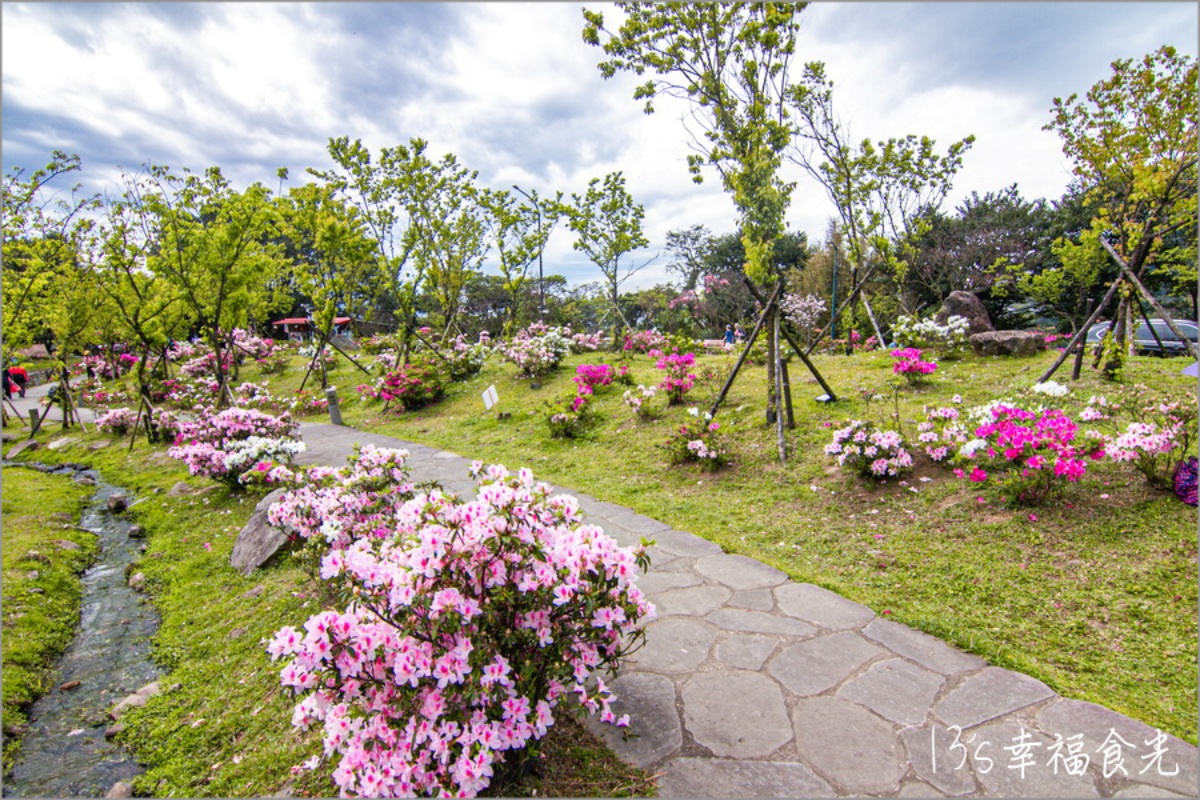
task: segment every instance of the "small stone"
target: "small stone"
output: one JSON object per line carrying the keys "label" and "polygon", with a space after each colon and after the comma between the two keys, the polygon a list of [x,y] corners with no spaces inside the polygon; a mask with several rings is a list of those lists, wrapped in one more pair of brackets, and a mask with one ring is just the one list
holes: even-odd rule
{"label": "small stone", "polygon": [[65,550],[76,551],[81,550],[80,545],[72,541],[59,539],[60,540],[54,540],[53,544],[59,549]]}
{"label": "small stone", "polygon": [[131,782],[121,781],[114,784],[105,796],[107,798],[128,798],[133,797],[133,787]]}
{"label": "small stone", "polygon": [[123,495],[118,494],[110,496],[107,502],[107,508],[110,513],[119,513],[125,511],[128,506],[127,498]]}
{"label": "small stone", "polygon": [[52,559],[36,550],[30,550],[25,554],[24,559],[26,560],[33,561],[44,564],[50,564]]}
{"label": "small stone", "polygon": [[128,531],[128,536],[131,538],[145,538],[145,531],[142,525],[131,525]]}
{"label": "small stone", "polygon": [[60,692],[64,692],[72,690],[79,687],[81,685],[81,681],[77,680],[73,680],[65,682],[58,687]]}
{"label": "small stone", "polygon": [[232,630],[227,634],[227,638],[232,639],[240,638],[242,636],[246,634],[246,629],[239,627]]}
{"label": "small stone", "polygon": [[242,596],[243,599],[250,599],[259,596],[264,590],[264,586],[260,584],[247,591]]}
{"label": "small stone", "polygon": [[128,583],[129,587],[135,590],[139,590],[143,588],[146,580],[144,573],[138,572],[130,576]]}
{"label": "small stone", "polygon": [[107,740],[115,737],[121,733],[124,729],[124,724],[118,723],[104,729],[104,735]]}
{"label": "small stone", "polygon": [[189,495],[195,492],[195,488],[184,482],[178,482],[167,492],[167,496],[172,497],[176,497]]}
{"label": "small stone", "polygon": [[55,451],[67,446],[78,440],[78,437],[66,436],[54,440],[48,443],[47,448],[48,450]]}
{"label": "small stone", "polygon": [[29,452],[34,451],[40,448],[40,443],[33,439],[28,439],[23,442],[17,444],[9,450],[6,457],[12,459],[25,452]]}

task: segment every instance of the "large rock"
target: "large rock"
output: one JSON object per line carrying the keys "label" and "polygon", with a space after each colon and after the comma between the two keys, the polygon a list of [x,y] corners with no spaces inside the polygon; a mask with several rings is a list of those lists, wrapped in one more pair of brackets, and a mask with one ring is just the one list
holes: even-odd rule
{"label": "large rock", "polygon": [[247,576],[255,569],[265,563],[287,542],[288,536],[287,532],[269,524],[267,517],[269,507],[281,497],[286,490],[282,488],[275,490],[259,501],[252,516],[239,534],[230,556],[230,564],[243,575]]}
{"label": "large rock", "polygon": [[1035,331],[1004,330],[973,334],[968,338],[975,354],[988,356],[1001,355],[1030,355],[1046,350],[1045,335]]}
{"label": "large rock", "polygon": [[50,355],[45,345],[41,344],[35,344],[27,348],[17,351],[18,355],[25,359],[33,360],[40,359],[48,359]]}
{"label": "large rock", "polygon": [[37,440],[32,439],[28,439],[11,448],[7,454],[7,458],[12,459],[24,452],[33,451],[39,449],[41,445]]}
{"label": "large rock", "polygon": [[970,326],[968,333],[973,334],[994,331],[994,327],[986,310],[981,301],[974,294],[964,291],[954,291],[946,298],[934,318],[938,324],[944,325],[950,316],[959,316],[968,320]]}

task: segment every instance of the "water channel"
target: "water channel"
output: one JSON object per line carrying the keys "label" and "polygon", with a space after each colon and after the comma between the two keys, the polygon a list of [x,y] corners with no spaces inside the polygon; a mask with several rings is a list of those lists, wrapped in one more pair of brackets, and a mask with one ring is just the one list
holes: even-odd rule
{"label": "water channel", "polygon": [[30,726],[22,741],[14,767],[2,790],[5,797],[103,797],[117,781],[128,781],[143,771],[125,748],[104,736],[113,723],[107,713],[116,703],[163,674],[149,659],[150,637],[157,629],[159,617],[145,596],[128,587],[125,568],[140,556],[141,540],[129,536],[132,523],[108,511],[109,498],[126,492],[102,481],[96,473],[81,465],[8,464],[4,466],[30,466],[41,471],[95,481],[96,492],[83,513],[81,527],[98,535],[101,550],[95,564],[84,573],[80,623],[76,635],[56,666],[55,687],[78,680],[78,687],[64,692],[56,688],[35,702],[29,712]]}

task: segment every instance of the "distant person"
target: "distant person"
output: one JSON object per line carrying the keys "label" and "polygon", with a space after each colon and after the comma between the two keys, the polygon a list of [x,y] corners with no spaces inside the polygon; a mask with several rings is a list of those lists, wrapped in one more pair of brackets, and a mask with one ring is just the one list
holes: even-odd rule
{"label": "distant person", "polygon": [[732,348],[734,343],[735,335],[733,325],[727,324],[725,329],[724,338],[724,343],[726,348]]}
{"label": "distant person", "polygon": [[28,375],[24,366],[18,364],[8,368],[8,374],[18,392],[20,397],[24,398],[26,394],[26,387],[28,380]]}
{"label": "distant person", "polygon": [[744,332],[740,325],[741,324],[735,324],[735,340],[739,343],[744,342],[746,337]]}

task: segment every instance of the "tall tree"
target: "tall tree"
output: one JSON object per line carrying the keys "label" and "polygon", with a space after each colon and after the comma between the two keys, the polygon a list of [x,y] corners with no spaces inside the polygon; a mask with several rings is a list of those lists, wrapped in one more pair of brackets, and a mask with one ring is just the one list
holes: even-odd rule
{"label": "tall tree", "polygon": [[276,234],[277,214],[268,190],[258,182],[243,191],[235,190],[217,167],[210,167],[201,176],[184,169],[182,177],[174,175],[164,166],[147,166],[148,182],[143,202],[156,219],[156,244],[146,263],[149,269],[169,282],[178,290],[194,321],[216,354],[218,405],[231,400],[225,363],[232,346],[232,329],[247,326],[251,320],[263,320],[278,305],[281,298],[272,293],[271,280],[283,266],[279,246],[268,241]]}
{"label": "tall tree", "polygon": [[793,138],[784,101],[798,28],[797,18],[805,3],[617,3],[625,18],[616,33],[605,28],[603,13],[585,10],[584,42],[602,48],[609,59],[598,66],[606,80],[619,72],[654,75],[634,91],[634,99],[645,100],[645,113],[653,113],[655,97],[665,95],[686,101],[690,107],[689,119],[700,130],[690,138],[695,152],[687,158],[694,180],[702,180],[702,167],[714,167],[736,206],[747,259],[746,272],[757,282],[770,280],[771,250],[784,228],[784,217],[794,185],[781,180],[782,152]]}
{"label": "tall tree", "polygon": [[0,273],[4,306],[2,334],[5,348],[15,349],[52,336],[48,322],[52,310],[61,297],[60,282],[74,280],[78,249],[93,224],[87,213],[99,205],[99,197],[81,195],[78,184],[71,188],[67,199],[52,191],[55,180],[83,169],[79,156],[55,150],[46,165],[30,174],[17,167],[5,175],[0,202],[0,214],[3,218],[3,269]]}
{"label": "tall tree", "polygon": [[[922,214],[938,207],[949,191],[955,175],[974,140],[973,135],[951,145],[944,156],[936,153],[934,140],[913,135],[876,142],[866,139],[856,146],[851,144],[850,135],[833,107],[833,82],[826,76],[824,64],[813,61],[805,66],[802,81],[789,88],[788,99],[797,119],[797,143],[788,153],[788,158],[804,169],[825,188],[839,215],[851,268],[852,282],[857,286],[860,275],[872,262],[901,279],[907,263],[900,248],[917,230]],[[866,305],[878,338],[884,341],[877,321]]]}
{"label": "tall tree", "polygon": [[666,266],[668,271],[678,275],[683,281],[683,291],[694,291],[705,268],[705,262],[711,251],[713,245],[712,234],[705,225],[694,225],[686,229],[669,231],[667,235],[666,248],[672,259]]}
{"label": "tall tree", "polygon": [[650,261],[634,266],[622,266],[621,259],[633,251],[649,244],[642,231],[643,207],[635,202],[626,189],[624,176],[620,171],[607,174],[602,180],[593,177],[584,196],[572,193],[573,204],[568,213],[568,226],[577,236],[572,248],[583,253],[600,268],[606,283],[613,316],[614,346],[619,342],[622,322],[625,328],[631,327],[622,312],[619,301],[619,284]]}
{"label": "tall tree", "polygon": [[[1112,62],[1112,75],[1094,85],[1084,97],[1055,98],[1052,106],[1053,120],[1044,127],[1057,132],[1062,139],[1064,152],[1073,163],[1073,173],[1087,185],[1099,211],[1077,245],[1063,244],[1063,258],[1070,258],[1071,247],[1083,248],[1084,255],[1107,241],[1117,257],[1139,281],[1170,248],[1172,234],[1197,227],[1196,181],[1197,177],[1197,60],[1178,53],[1173,47],[1164,46],[1138,60],[1128,59]],[[1127,293],[1117,318],[1130,319],[1130,297]],[[1186,284],[1196,285],[1195,251],[1188,260],[1193,266]],[[1118,326],[1117,339],[1125,344],[1123,327]]]}
{"label": "tall tree", "polygon": [[527,200],[519,203],[507,190],[486,190],[481,193],[481,203],[491,217],[491,231],[498,257],[498,265],[505,290],[509,296],[503,328],[504,336],[513,333],[516,327],[521,305],[519,301],[528,282],[528,272],[534,261],[540,258],[551,233],[566,210],[562,204],[562,192],[557,192],[554,198],[540,198],[534,189],[529,195],[515,187]]}

